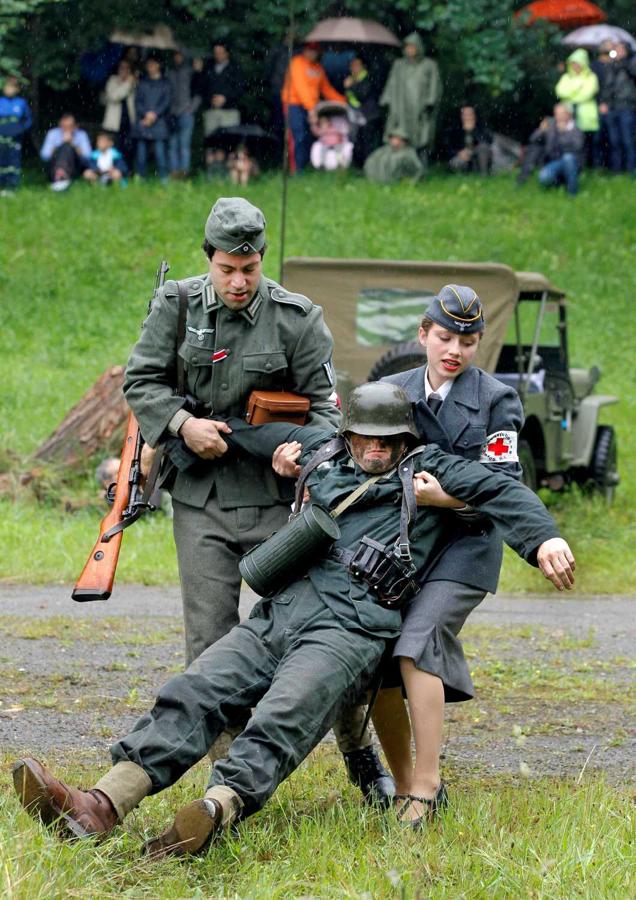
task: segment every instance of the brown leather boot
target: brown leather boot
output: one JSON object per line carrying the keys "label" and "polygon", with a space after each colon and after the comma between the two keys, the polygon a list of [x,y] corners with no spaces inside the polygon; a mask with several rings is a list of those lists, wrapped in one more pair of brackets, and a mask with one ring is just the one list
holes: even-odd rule
{"label": "brown leather boot", "polygon": [[24,809],[34,817],[39,817],[45,826],[55,828],[62,837],[72,839],[94,836],[104,837],[117,825],[118,817],[108,798],[100,791],[85,791],[70,787],[52,776],[38,761],[32,758],[24,758],[13,764],[13,779],[16,792]]}
{"label": "brown leather boot", "polygon": [[222,827],[223,811],[221,803],[213,799],[199,799],[187,805],[178,811],[171,826],[158,836],[145,842],[142,852],[155,859],[167,856],[180,856],[200,853],[206,849],[214,836]]}

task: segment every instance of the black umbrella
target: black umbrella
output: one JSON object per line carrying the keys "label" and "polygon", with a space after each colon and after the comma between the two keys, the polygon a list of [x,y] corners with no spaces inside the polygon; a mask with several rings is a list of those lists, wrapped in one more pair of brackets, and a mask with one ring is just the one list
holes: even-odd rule
{"label": "black umbrella", "polygon": [[277,141],[276,137],[268,133],[260,126],[256,124],[241,124],[217,129],[206,137],[206,145],[228,151],[234,149],[240,144],[245,144],[252,153],[259,151],[266,153],[271,149],[271,145]]}

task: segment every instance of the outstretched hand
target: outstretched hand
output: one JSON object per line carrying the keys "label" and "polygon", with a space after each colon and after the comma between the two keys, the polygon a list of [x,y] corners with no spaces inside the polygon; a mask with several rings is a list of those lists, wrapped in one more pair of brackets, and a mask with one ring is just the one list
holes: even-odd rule
{"label": "outstretched hand", "polygon": [[566,541],[561,538],[553,538],[540,545],[537,554],[538,565],[545,577],[552,582],[556,589],[560,591],[573,589],[574,581],[575,559]]}
{"label": "outstretched hand", "polygon": [[302,468],[296,463],[302,451],[302,444],[297,441],[293,441],[288,443],[283,443],[278,446],[274,452],[272,458],[272,466],[274,470],[279,476],[291,478],[297,478]]}

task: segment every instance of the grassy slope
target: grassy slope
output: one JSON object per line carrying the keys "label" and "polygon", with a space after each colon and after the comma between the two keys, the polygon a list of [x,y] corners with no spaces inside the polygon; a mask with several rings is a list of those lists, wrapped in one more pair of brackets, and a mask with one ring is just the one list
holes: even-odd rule
{"label": "grassy slope", "polygon": [[[569,292],[572,365],[600,365],[603,371],[602,392],[619,394],[622,403],[602,413],[604,420],[618,427],[622,482],[616,506],[608,514],[603,506],[573,497],[561,498],[554,509],[580,560],[579,589],[590,592],[636,591],[636,564],[633,560],[635,477],[632,463],[635,438],[629,426],[636,412],[635,371],[631,364],[633,308],[629,286],[630,265],[636,248],[636,204],[631,180],[588,177],[583,193],[573,201],[556,192],[543,193],[533,184],[518,192],[508,177],[483,181],[435,177],[422,186],[377,187],[352,177],[332,178],[316,175],[291,183],[286,254],[489,261],[542,272]],[[28,454],[51,432],[66,412],[108,365],[124,362],[138,332],[158,259],[166,255],[177,278],[203,269],[198,241],[210,202],[228,186],[197,183],[162,188],[153,184],[108,191],[79,186],[61,197],[40,188],[24,188],[18,197],[0,204],[0,275],[2,286],[1,421],[0,458]],[[43,509],[27,501],[0,501],[0,577],[23,580],[73,580],[81,567],[98,526],[94,511],[62,515],[57,504]],[[126,535],[119,579],[163,582],[177,579],[167,520],[158,517],[145,528],[136,527]],[[248,197],[265,209],[268,218],[270,250],[266,262],[267,273],[277,278],[280,182],[275,176],[249,187]],[[540,591],[545,586],[540,577],[511,556],[506,560],[502,588]]]}

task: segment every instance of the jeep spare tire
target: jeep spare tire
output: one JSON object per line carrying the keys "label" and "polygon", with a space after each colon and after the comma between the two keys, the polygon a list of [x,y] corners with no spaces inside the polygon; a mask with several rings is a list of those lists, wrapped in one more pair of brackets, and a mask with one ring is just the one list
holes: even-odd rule
{"label": "jeep spare tire", "polygon": [[424,348],[416,341],[409,341],[395,345],[376,361],[368,375],[368,381],[376,381],[386,376],[397,374],[422,365],[426,362],[426,354]]}

